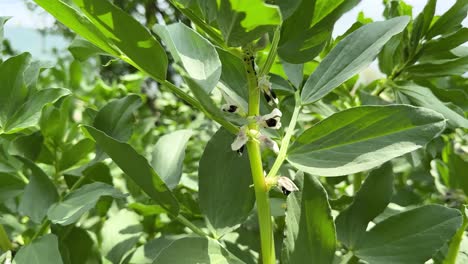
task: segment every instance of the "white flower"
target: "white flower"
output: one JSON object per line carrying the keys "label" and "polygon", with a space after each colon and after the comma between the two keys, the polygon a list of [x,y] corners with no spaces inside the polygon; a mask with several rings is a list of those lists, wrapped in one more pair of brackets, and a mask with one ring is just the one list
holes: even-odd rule
{"label": "white flower", "polygon": [[257,117],[257,122],[258,122],[260,126],[274,129],[278,129],[281,127],[281,123],[280,121],[282,114],[280,110],[276,108],[274,109],[273,109],[271,113],[263,116]]}
{"label": "white flower", "polygon": [[236,113],[238,111],[239,107],[233,104],[224,104],[221,106],[221,110],[225,112],[234,113]]}
{"label": "white flower", "polygon": [[267,136],[263,135],[260,135],[258,138],[261,143],[265,146],[270,149],[276,154],[280,153],[279,152],[279,148],[277,143],[273,140]]}
{"label": "white flower", "polygon": [[243,126],[239,131],[234,141],[231,145],[231,149],[234,151],[238,151],[242,149],[243,147],[247,142],[248,141],[247,128],[246,126]]}
{"label": "white flower", "polygon": [[288,195],[292,192],[297,191],[299,190],[292,180],[284,176],[280,176],[277,180],[277,187],[281,190],[283,194],[287,196]]}

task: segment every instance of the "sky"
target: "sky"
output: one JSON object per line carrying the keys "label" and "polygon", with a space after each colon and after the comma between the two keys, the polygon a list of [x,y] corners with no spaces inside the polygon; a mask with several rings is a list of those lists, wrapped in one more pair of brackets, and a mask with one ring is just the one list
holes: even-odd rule
{"label": "sky", "polygon": [[[58,37],[51,37],[46,40],[42,40],[39,34],[32,29],[43,29],[51,27],[55,19],[40,8],[33,12],[27,9],[26,2],[34,5],[32,0],[0,0],[0,16],[12,16],[11,20],[6,23],[5,30],[5,37],[9,39],[13,47],[20,51],[30,51],[34,56],[43,57],[48,55],[44,53],[44,47],[49,47],[54,46],[60,49],[66,47],[67,43],[62,40]],[[366,17],[370,17],[376,21],[383,20],[382,12],[383,12],[382,0],[362,0],[360,4],[350,11],[337,21],[333,34],[335,37],[345,32],[354,21],[360,11],[363,11]],[[455,0],[439,0],[437,4],[436,14],[440,15],[450,8],[455,2]],[[416,16],[424,7],[426,0],[406,0],[407,3],[413,6],[413,16]],[[468,21],[466,18],[463,26],[468,27]]]}

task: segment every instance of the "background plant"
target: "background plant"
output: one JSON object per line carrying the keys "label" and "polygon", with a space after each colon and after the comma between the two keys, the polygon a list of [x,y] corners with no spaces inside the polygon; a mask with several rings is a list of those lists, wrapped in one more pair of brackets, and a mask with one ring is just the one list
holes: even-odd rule
{"label": "background plant", "polygon": [[[52,69],[25,53],[3,58],[0,68],[0,211],[0,260],[15,263],[264,263],[423,263],[429,260],[435,263],[463,263],[465,256],[467,142],[467,81],[463,76],[467,68],[467,29],[460,25],[467,14],[468,1],[460,0],[441,17],[434,16],[436,1],[429,0],[422,13],[412,19],[411,7],[402,1],[384,1],[386,21],[374,22],[361,15],[344,35],[332,40],[331,35],[335,21],[360,1],[279,1],[266,4],[262,1],[170,1],[171,6],[185,20],[167,25],[153,21],[154,9],[146,18],[145,27],[118,6],[134,14],[134,8],[116,2],[84,0],[62,1],[35,0],[38,4],[78,36],[68,49],[74,58],[62,58]],[[358,74],[377,58],[385,77],[368,84],[358,83]]]}

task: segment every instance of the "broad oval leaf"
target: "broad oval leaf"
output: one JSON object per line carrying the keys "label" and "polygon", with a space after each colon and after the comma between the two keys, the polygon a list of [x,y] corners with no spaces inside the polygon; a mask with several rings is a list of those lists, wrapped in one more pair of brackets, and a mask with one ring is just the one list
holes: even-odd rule
{"label": "broad oval leaf", "polygon": [[[10,173],[0,171],[0,202],[13,198],[17,196],[22,193],[26,183],[13,175],[14,171]],[[0,168],[3,169],[3,164],[0,163]]]}
{"label": "broad oval leaf", "polygon": [[404,105],[390,105],[388,106],[365,106],[348,109],[332,115],[301,134],[290,148],[288,154],[288,160],[299,169],[315,175],[330,176],[346,175],[370,169],[380,165],[387,161],[420,148],[433,138],[441,133],[445,127],[445,118],[440,114],[429,109]]}
{"label": "broad oval leaf", "polygon": [[136,152],[129,144],[115,140],[101,131],[89,126],[84,126],[88,133],[93,137],[96,142],[106,153],[145,193],[169,212],[174,215],[178,215],[179,211],[179,205],[177,200],[165,183],[157,174],[144,157]]}
{"label": "broad oval leaf", "polygon": [[174,189],[178,184],[182,174],[182,168],[185,155],[185,150],[188,142],[192,134],[192,130],[179,130],[166,135],[165,135],[158,139],[153,151],[151,165],[164,181],[170,189]]}
{"label": "broad oval leaf", "polygon": [[50,88],[48,89],[43,89],[36,92],[29,97],[27,101],[22,104],[18,109],[7,121],[5,125],[4,130],[8,133],[14,133],[19,131],[33,126],[37,124],[39,120],[41,115],[41,111],[44,106],[49,103],[53,103],[62,97],[70,94],[70,90],[59,88]]}
{"label": "broad oval leaf", "polygon": [[301,95],[302,103],[307,104],[312,103],[320,99],[344,82],[368,66],[375,58],[380,50],[391,37],[399,33],[405,28],[409,21],[409,17],[397,17],[386,21],[370,23],[361,27],[349,35],[336,45],[336,46],[324,59],[306,82],[303,88]]}
{"label": "broad oval leaf", "polygon": [[255,201],[253,188],[250,187],[252,180],[247,151],[241,156],[235,151],[231,151],[231,144],[236,137],[224,129],[220,129],[211,139],[206,146],[200,161],[199,168],[199,198],[200,208],[207,218],[210,223],[219,233],[223,233],[241,223],[245,220],[252,209]]}
{"label": "broad oval leaf", "polygon": [[24,53],[19,55],[11,57],[0,64],[0,82],[3,86],[0,90],[0,128],[3,128],[11,116],[25,100],[28,93],[24,82],[23,73],[28,66],[31,60],[31,57],[29,53]]}
{"label": "broad oval leaf", "polygon": [[44,172],[43,170],[30,160],[19,156],[15,156],[25,165],[25,167],[31,170],[30,180],[25,189],[18,210],[21,214],[29,216],[34,223],[40,223],[46,215],[48,210],[51,205],[58,201],[59,197],[56,187],[50,179]]}
{"label": "broad oval leaf", "polygon": [[217,21],[226,43],[230,46],[241,46],[251,42],[260,37],[267,32],[273,30],[276,25],[280,24],[281,21],[279,9],[277,6],[265,4],[264,0],[251,0],[247,1],[241,0],[217,0],[218,4],[218,8]]}
{"label": "broad oval leaf", "polygon": [[181,23],[177,23],[166,26],[160,25],[156,25],[154,29],[157,33],[164,41],[172,55],[175,61],[182,64],[189,77],[196,83],[205,90],[205,92],[210,93],[218,82],[221,75],[221,63],[215,48],[211,43],[196,32],[190,28]]}
{"label": "broad oval leaf", "polygon": [[62,258],[60,254],[58,241],[57,237],[53,234],[48,234],[38,239],[33,241],[29,244],[22,247],[20,249],[16,255],[13,260],[13,264],[27,264],[38,263],[59,264],[63,264]]}
{"label": "broad oval leaf", "polygon": [[398,263],[403,264],[424,263],[428,260],[447,242],[452,238],[462,223],[462,216],[459,210],[447,208],[439,205],[427,205],[392,216],[379,223],[364,235],[361,241],[362,243],[358,244],[355,251],[355,255],[369,263],[377,264]]}
{"label": "broad oval leaf", "polygon": [[411,85],[398,86],[398,92],[402,93],[410,99],[414,104],[431,109],[441,114],[448,119],[449,124],[455,127],[459,127],[468,128],[468,120],[463,116],[448,107],[435,96],[430,89],[414,84],[409,84]]}
{"label": "broad oval leaf", "polygon": [[383,212],[389,203],[393,193],[393,177],[392,166],[390,162],[387,162],[379,168],[372,171],[365,180],[362,186],[357,193],[351,205],[341,212],[335,220],[338,238],[343,244],[352,249],[360,240],[365,233],[369,222]]}
{"label": "broad oval leaf", "polygon": [[132,133],[132,129],[133,113],[142,105],[142,101],[139,95],[131,94],[119,99],[113,100],[100,109],[93,121],[93,126],[103,132],[115,139],[122,141],[127,141],[130,137]]}
{"label": "broad oval leaf", "polygon": [[99,182],[89,184],[85,185],[76,190],[71,192],[62,200],[52,205],[49,209],[47,213],[49,219],[53,223],[63,225],[68,225],[78,221],[81,216],[95,206],[99,199],[103,196],[110,196],[116,198],[125,198],[126,196],[110,185]]}
{"label": "broad oval leaf", "polygon": [[78,0],[72,1],[85,12],[86,16],[59,0],[55,1],[43,0],[35,0],[35,2],[51,14],[59,21],[104,51],[129,63],[158,80],[163,81],[166,77],[167,66],[168,62],[167,57],[163,48],[150,33],[150,32],[132,17],[107,0],[100,1]]}
{"label": "broad oval leaf", "polygon": [[333,27],[336,21],[346,12],[358,4],[361,0],[296,0],[294,1],[277,1],[283,12],[284,21],[282,27],[278,53],[282,59],[291,63],[304,63],[310,61],[320,53],[332,36]]}
{"label": "broad oval leaf", "polygon": [[100,232],[102,239],[100,250],[102,255],[103,255],[112,263],[128,263],[122,260],[123,258],[128,255],[131,250],[134,249],[139,239],[142,235],[143,228],[140,221],[141,221],[140,216],[134,212],[124,209],[123,209],[109,217],[103,226]]}
{"label": "broad oval leaf", "polygon": [[119,54],[118,50],[109,43],[107,38],[96,28],[90,20],[76,10],[60,0],[53,1],[47,0],[33,0],[35,2],[53,16],[59,21],[66,26],[88,40],[92,43],[106,52],[115,56]]}
{"label": "broad oval leaf", "polygon": [[335,254],[336,246],[336,242],[335,227],[326,191],[316,177],[306,174],[296,178],[300,191],[291,193],[287,199],[287,208],[285,221],[286,227],[283,243],[282,263],[289,264],[311,263],[311,259],[315,263],[321,263],[325,264],[332,263]]}
{"label": "broad oval leaf", "polygon": [[153,77],[161,81],[165,80],[166,76],[168,61],[165,51],[158,41],[153,37],[149,31],[130,15],[122,10],[112,3],[107,0],[96,1],[92,0],[72,0],[86,15],[93,23],[96,28],[105,36],[107,40],[113,47],[117,47],[123,54],[118,54],[120,58]]}
{"label": "broad oval leaf", "polygon": [[174,241],[161,252],[153,262],[153,264],[160,264],[167,263],[176,264],[199,263],[233,264],[243,264],[243,262],[226,250],[215,240],[203,237],[186,237]]}

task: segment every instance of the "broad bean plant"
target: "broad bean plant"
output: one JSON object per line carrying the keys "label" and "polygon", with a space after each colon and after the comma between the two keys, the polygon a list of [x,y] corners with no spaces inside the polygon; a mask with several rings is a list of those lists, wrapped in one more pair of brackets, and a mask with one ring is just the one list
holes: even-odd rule
{"label": "broad bean plant", "polygon": [[[465,206],[468,189],[468,121],[465,116],[468,109],[467,52],[468,29],[461,26],[468,13],[468,0],[458,0],[443,14],[435,15],[437,0],[428,0],[422,12],[413,17],[411,6],[400,0],[384,0],[384,20],[375,22],[361,13],[345,33],[333,38],[334,23],[344,14],[359,4],[360,0],[183,0],[157,1],[161,12],[180,13],[186,20],[173,23],[159,18],[152,28],[143,27],[140,17],[127,13],[108,0],[33,0],[38,5],[77,35],[69,47],[72,57],[52,67],[35,60],[27,53],[2,58],[0,71],[0,262],[21,264],[106,263],[162,264],[229,263],[297,264],[304,263],[447,263],[466,263],[468,250],[465,228],[468,224]],[[99,69],[121,61],[129,64],[132,70],[110,82],[99,77]],[[382,73],[369,79],[369,67]],[[9,19],[1,18],[1,26]]]}

